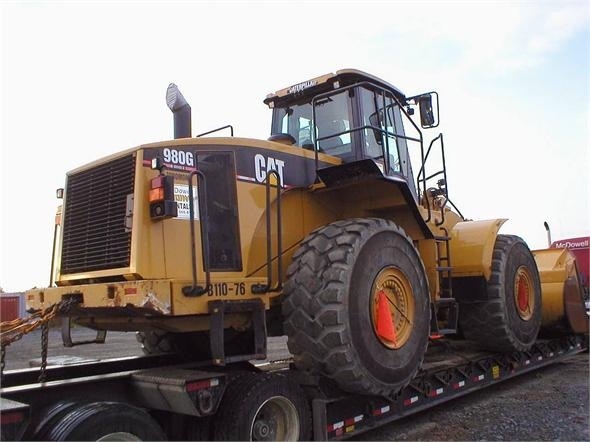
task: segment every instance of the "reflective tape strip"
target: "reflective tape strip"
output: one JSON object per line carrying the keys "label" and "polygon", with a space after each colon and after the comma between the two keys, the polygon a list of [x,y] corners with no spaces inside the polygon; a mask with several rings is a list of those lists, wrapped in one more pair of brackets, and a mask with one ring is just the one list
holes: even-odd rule
{"label": "reflective tape strip", "polygon": [[340,421],[340,422],[335,423],[328,426],[327,428],[327,432],[331,432],[336,430],[341,429],[344,427],[344,421]]}
{"label": "reflective tape strip", "polygon": [[374,416],[378,416],[386,413],[390,411],[390,406],[385,406],[378,409],[373,410],[373,414]]}
{"label": "reflective tape strip", "polygon": [[418,401],[418,396],[414,396],[405,400],[404,401],[404,405],[407,406],[413,404]]}
{"label": "reflective tape strip", "polygon": [[427,395],[430,397],[435,397],[442,394],[444,391],[444,389],[443,388],[439,388],[437,389],[432,391]]}
{"label": "reflective tape strip", "polygon": [[460,388],[464,387],[465,385],[465,381],[460,381],[460,382],[453,384],[453,388],[457,389]]}

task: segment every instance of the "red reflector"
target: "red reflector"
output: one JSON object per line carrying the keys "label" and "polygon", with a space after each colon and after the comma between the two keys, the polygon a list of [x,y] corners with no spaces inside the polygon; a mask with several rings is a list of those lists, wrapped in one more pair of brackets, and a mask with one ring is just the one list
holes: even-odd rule
{"label": "red reflector", "polygon": [[151,189],[161,188],[164,187],[164,180],[165,176],[161,175],[152,179],[151,180]]}
{"label": "red reflector", "polygon": [[215,378],[211,379],[203,380],[199,381],[191,382],[186,385],[186,391],[189,392],[195,391],[219,385],[219,379]]}
{"label": "red reflector", "polygon": [[137,294],[137,288],[133,287],[131,288],[125,288],[124,293],[126,295],[133,295]]}
{"label": "red reflector", "polygon": [[5,413],[0,414],[0,423],[1,425],[17,423],[22,422],[24,419],[24,414],[21,412],[7,412],[9,413],[3,412]]}

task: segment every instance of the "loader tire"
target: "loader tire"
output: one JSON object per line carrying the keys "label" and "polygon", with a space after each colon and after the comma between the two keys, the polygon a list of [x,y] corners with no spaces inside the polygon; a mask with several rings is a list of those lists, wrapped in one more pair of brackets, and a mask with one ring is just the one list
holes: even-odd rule
{"label": "loader tire", "polygon": [[465,338],[476,343],[481,348],[496,351],[525,351],[531,348],[537,337],[541,323],[541,292],[540,279],[534,257],[525,242],[520,237],[509,235],[498,235],[492,255],[492,271],[490,279],[486,283],[484,296],[488,300],[482,301],[460,303],[459,326]]}
{"label": "loader tire", "polygon": [[[323,375],[333,379],[343,390],[355,393],[391,396],[408,384],[422,363],[428,340],[430,317],[428,285],[422,261],[411,240],[403,230],[390,221],[373,218],[361,218],[334,222],[312,232],[300,245],[287,272],[287,280],[283,293],[284,330],[288,338],[288,346],[297,368],[309,373]],[[385,317],[395,332],[392,340],[379,333],[379,302],[382,298],[387,306]]]}
{"label": "loader tire", "polygon": [[171,333],[167,332],[153,331],[149,331],[145,332],[136,332],[136,340],[141,344],[141,348],[144,354],[151,355],[169,353],[175,352],[174,340]]}
{"label": "loader tire", "polygon": [[[159,331],[145,331],[136,333],[136,339],[141,345],[143,353],[147,355],[152,355],[168,353],[174,353],[180,355],[185,359],[192,360],[205,360],[211,358],[210,340],[208,331],[179,333]],[[231,356],[238,355],[247,350],[253,352],[250,341],[254,340],[251,330],[240,332],[230,329],[226,329],[225,346],[226,356]]]}

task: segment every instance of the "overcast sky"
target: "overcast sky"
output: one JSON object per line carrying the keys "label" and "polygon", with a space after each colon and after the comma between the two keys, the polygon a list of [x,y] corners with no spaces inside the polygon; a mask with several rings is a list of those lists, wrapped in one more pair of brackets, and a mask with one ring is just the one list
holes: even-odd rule
{"label": "overcast sky", "polygon": [[0,287],[9,292],[48,285],[57,187],[62,187],[66,171],[102,157],[139,144],[172,138],[172,116],[165,104],[165,89],[170,82],[177,83],[192,107],[194,134],[232,123],[237,135],[265,139],[269,134],[270,110],[261,102],[269,92],[342,68],[357,68],[381,77],[409,95],[434,90],[440,93],[441,125],[427,136],[444,132],[450,197],[466,217],[473,219],[510,218],[501,232],[521,235],[533,249],[547,246],[543,221],[550,223],[554,239],[590,235],[589,207],[590,129],[590,1],[430,2],[280,2],[2,2],[1,7]]}

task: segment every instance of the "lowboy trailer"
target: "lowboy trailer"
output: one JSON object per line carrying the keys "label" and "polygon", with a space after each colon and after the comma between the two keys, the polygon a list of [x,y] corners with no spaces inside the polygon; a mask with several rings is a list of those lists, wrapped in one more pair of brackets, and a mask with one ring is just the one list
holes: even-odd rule
{"label": "lowboy trailer", "polygon": [[281,362],[258,366],[246,363],[221,367],[183,361],[175,354],[120,358],[68,366],[48,366],[44,383],[38,383],[39,368],[6,371],[0,392],[2,403],[2,440],[98,440],[110,436],[118,440],[127,440],[124,436],[137,435],[148,440],[168,439],[181,440],[244,439],[249,433],[252,440],[277,440],[306,435],[316,440],[341,440],[364,432],[567,358],[588,349],[588,339],[580,334],[565,337],[539,340],[529,351],[504,353],[475,352],[460,341],[436,340],[431,343],[422,368],[410,384],[393,397],[351,394],[343,391],[327,379],[307,376]]}

